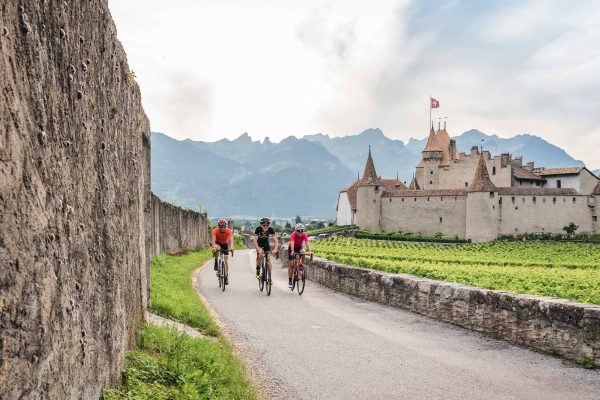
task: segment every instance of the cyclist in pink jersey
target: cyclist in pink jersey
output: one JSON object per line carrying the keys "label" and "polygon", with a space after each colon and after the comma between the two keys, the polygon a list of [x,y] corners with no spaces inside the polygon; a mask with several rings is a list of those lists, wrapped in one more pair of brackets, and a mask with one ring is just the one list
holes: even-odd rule
{"label": "cyclist in pink jersey", "polygon": [[[291,234],[290,239],[288,246],[288,253],[291,257],[296,253],[305,254],[305,251],[303,247],[303,243],[306,243],[306,248],[312,256],[312,252],[310,249],[309,240],[307,234],[303,231],[305,231],[305,227],[303,223],[299,223],[295,225],[295,231]],[[288,277],[289,279],[288,284],[291,289],[292,285],[292,268],[288,268]]]}

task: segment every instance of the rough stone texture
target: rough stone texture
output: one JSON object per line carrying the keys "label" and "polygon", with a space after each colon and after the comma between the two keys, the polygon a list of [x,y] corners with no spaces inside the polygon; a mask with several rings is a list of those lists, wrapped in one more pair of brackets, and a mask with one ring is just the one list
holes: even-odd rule
{"label": "rough stone texture", "polygon": [[573,360],[583,353],[594,359],[596,364],[600,364],[600,306],[584,304],[560,299],[516,294],[502,291],[495,291],[401,274],[391,274],[349,266],[316,258],[312,262],[306,261],[308,278],[332,289],[362,298],[410,311],[531,348]]}
{"label": "rough stone texture", "polygon": [[206,213],[200,213],[180,207],[161,201],[156,195],[152,194],[152,211],[151,236],[152,248],[151,255],[154,256],[163,252],[172,253],[182,250],[198,250],[210,244],[210,235]]}
{"label": "rough stone texture", "polygon": [[144,218],[149,218],[149,123],[142,109],[139,89],[129,69],[105,0],[85,1],[0,1],[0,399],[98,399],[102,388],[118,384],[124,352],[134,341],[136,329],[143,324],[147,292],[148,238],[144,229]]}

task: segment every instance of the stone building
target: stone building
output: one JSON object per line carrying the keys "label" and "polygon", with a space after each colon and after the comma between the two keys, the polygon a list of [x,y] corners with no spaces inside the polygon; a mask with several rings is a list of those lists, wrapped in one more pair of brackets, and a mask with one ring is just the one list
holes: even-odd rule
{"label": "stone building", "polygon": [[396,231],[417,232],[427,235],[441,234],[471,239],[476,242],[494,240],[500,235],[530,232],[562,233],[564,226],[572,222],[580,226],[578,232],[599,232],[598,218],[600,203],[600,180],[585,167],[559,168],[535,168],[533,161],[523,165],[521,156],[513,158],[507,153],[492,157],[489,151],[473,147],[469,154],[457,152],[454,140],[450,138],[445,127],[436,131],[431,128],[422,159],[416,167],[415,176],[408,187],[398,180],[389,180],[378,178],[370,151],[362,178],[352,183],[341,191],[338,199],[337,212],[338,224],[357,224],[362,230],[392,232]]}

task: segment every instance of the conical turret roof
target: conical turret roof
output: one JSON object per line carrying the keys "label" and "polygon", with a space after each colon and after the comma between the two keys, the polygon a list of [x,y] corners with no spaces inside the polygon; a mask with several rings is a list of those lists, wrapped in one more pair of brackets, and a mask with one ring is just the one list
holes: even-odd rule
{"label": "conical turret roof", "polygon": [[408,189],[411,190],[420,190],[420,188],[417,181],[415,177],[413,177]]}
{"label": "conical turret roof", "polygon": [[471,192],[475,192],[494,191],[496,188],[492,182],[489,176],[486,165],[483,155],[480,157],[472,184],[469,186],[468,191]]}
{"label": "conical turret roof", "polygon": [[378,184],[382,184],[381,180],[377,176],[373,160],[371,154],[370,147],[367,161],[365,167],[362,180],[361,185]]}
{"label": "conical turret roof", "polygon": [[429,135],[427,143],[423,151],[423,152],[427,152],[436,151],[441,152],[442,150],[436,138],[436,134],[432,125]]}
{"label": "conical turret roof", "polygon": [[444,128],[436,133],[436,139],[442,151],[442,161],[440,165],[444,165],[445,166],[449,165],[449,162],[452,158],[449,151],[450,145],[450,137],[447,131],[445,125]]}

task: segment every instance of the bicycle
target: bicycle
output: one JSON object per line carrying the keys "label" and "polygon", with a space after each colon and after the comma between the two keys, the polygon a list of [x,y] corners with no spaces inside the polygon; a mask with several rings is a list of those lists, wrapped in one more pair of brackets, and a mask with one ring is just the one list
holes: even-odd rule
{"label": "bicycle", "polygon": [[[217,261],[217,276],[219,284],[219,287],[223,290],[221,291],[225,291],[225,286],[226,286],[225,282],[228,278],[228,274],[225,268],[224,254],[228,253],[228,251],[223,250],[219,250],[219,255]],[[231,252],[232,258],[233,256],[233,249]]]}
{"label": "bicycle", "polygon": [[[293,292],[295,287],[297,289],[298,295],[302,295],[305,287],[305,283],[306,277],[305,269],[303,263],[305,255],[297,252],[292,256],[290,256],[290,268],[293,268],[292,273],[292,284],[291,291]],[[312,253],[310,256],[310,261],[314,260]]]}
{"label": "bicycle", "polygon": [[[259,288],[261,293],[266,285],[266,293],[269,297],[271,293],[272,281],[271,272],[269,269],[268,264],[270,251],[264,251],[260,267],[258,280],[259,282]],[[277,252],[276,255],[277,258]]]}

